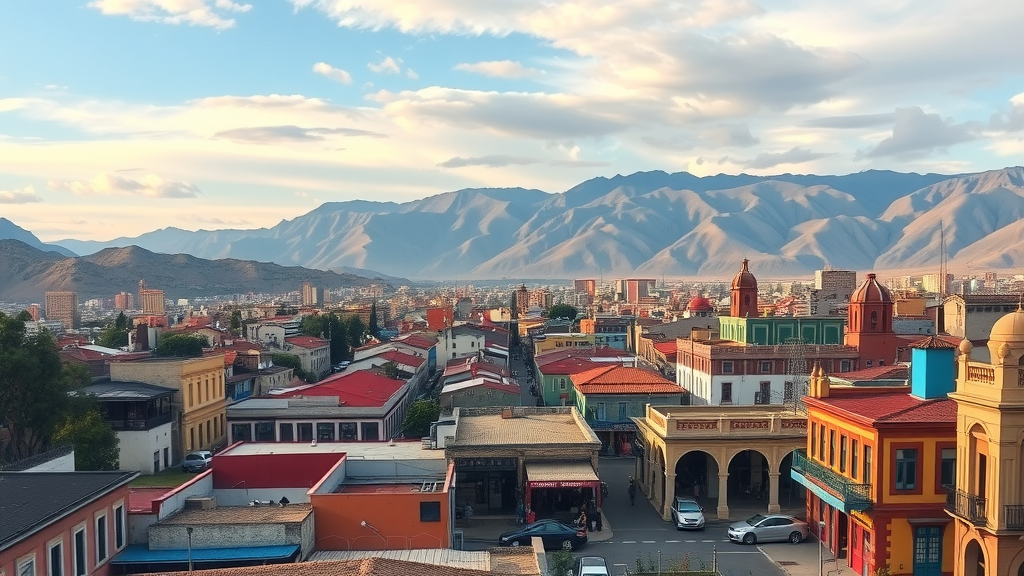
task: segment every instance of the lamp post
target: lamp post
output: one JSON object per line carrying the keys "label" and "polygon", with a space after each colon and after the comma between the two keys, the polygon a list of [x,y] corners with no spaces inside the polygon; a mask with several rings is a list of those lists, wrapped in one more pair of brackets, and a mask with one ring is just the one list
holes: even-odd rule
{"label": "lamp post", "polygon": [[192,553],[192,541],[193,527],[186,527],[187,536],[188,540],[188,571],[190,574],[193,570]]}
{"label": "lamp post", "polygon": [[818,563],[819,567],[818,575],[822,576],[823,572],[823,563],[822,552],[823,540],[822,536],[825,526],[825,522],[820,519],[818,523],[819,531],[818,535],[819,559]]}

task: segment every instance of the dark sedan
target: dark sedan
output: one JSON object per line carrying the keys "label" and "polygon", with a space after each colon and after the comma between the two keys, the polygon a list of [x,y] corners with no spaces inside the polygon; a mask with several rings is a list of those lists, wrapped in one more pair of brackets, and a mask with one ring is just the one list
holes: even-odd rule
{"label": "dark sedan", "polygon": [[499,537],[498,544],[502,546],[511,546],[530,545],[532,537],[540,537],[546,549],[560,549],[572,550],[587,543],[587,534],[584,530],[552,520],[542,520],[523,527],[518,530],[506,533]]}

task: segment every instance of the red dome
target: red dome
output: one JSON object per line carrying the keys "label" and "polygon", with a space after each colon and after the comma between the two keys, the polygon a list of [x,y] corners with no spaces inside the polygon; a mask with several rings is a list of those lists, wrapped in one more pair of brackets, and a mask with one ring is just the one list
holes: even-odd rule
{"label": "red dome", "polygon": [[742,288],[757,289],[757,282],[755,276],[748,270],[748,259],[744,258],[742,262],[742,266],[741,270],[734,278],[732,282],[732,289]]}
{"label": "red dome", "polygon": [[884,286],[878,282],[874,273],[869,273],[864,281],[851,296],[850,303],[893,303],[891,292]]}
{"label": "red dome", "polygon": [[714,307],[710,301],[706,298],[697,296],[691,299],[688,303],[686,308],[688,311],[697,312],[710,311],[714,309]]}

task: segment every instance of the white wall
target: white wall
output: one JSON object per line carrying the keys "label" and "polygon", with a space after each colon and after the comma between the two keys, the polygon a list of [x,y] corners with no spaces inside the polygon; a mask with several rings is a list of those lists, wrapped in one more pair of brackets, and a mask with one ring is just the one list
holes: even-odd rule
{"label": "white wall", "polygon": [[[161,469],[163,469],[163,448],[171,449],[171,431],[173,425],[169,422],[147,431],[118,431],[117,436],[119,440],[119,467],[123,470],[136,470],[144,474],[152,474],[160,470],[153,470],[153,453],[158,451]],[[174,461],[173,454],[170,454],[170,460],[172,467]]]}
{"label": "white wall", "polygon": [[320,494],[326,494],[330,493],[339,485],[344,482],[347,476],[348,464],[348,458],[346,457],[335,466],[330,472],[330,474],[323,479],[315,493]]}
{"label": "white wall", "polygon": [[440,458],[435,459],[393,460],[371,460],[347,459],[347,478],[384,478],[405,477],[422,478],[445,474],[447,470],[447,460]]}
{"label": "white wall", "polygon": [[158,519],[162,520],[182,509],[187,498],[192,497],[207,497],[211,495],[213,491],[213,472],[211,468],[199,474],[190,484],[180,487],[171,493],[162,504],[159,510]]}
{"label": "white wall", "polygon": [[75,472],[75,452],[72,450],[67,454],[42,463],[34,467],[25,470],[22,472]]}
{"label": "white wall", "polygon": [[240,489],[215,489],[213,494],[218,506],[248,506],[252,500],[279,502],[282,497],[286,497],[291,504],[309,503],[308,488],[276,488]]}

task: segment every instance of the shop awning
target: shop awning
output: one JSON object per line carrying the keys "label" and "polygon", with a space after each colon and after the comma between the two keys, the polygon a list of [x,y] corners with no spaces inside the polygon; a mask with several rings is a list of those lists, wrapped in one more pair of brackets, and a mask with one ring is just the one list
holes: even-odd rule
{"label": "shop awning", "polygon": [[526,463],[527,485],[531,488],[569,488],[592,487],[597,486],[600,481],[589,461],[579,462],[554,462]]}
{"label": "shop awning", "polygon": [[[268,546],[212,548],[191,548],[191,558],[194,563],[236,561],[261,561],[284,560],[289,558],[299,551],[299,545],[266,545]],[[186,563],[189,558],[189,549],[173,549],[151,550],[145,545],[130,545],[118,554],[111,560],[111,564],[145,564]]]}

